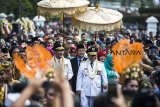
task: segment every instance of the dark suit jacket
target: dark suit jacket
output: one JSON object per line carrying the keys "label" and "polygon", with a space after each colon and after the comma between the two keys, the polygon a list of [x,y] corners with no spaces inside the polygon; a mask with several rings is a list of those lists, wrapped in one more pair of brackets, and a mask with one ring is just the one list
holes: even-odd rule
{"label": "dark suit jacket", "polygon": [[[70,81],[70,82],[73,92],[76,92],[76,86],[77,76],[79,67],[78,64],[78,60],[76,56],[75,58],[74,58],[69,61],[71,61],[72,71],[73,69],[73,74],[74,74],[71,80]],[[87,58],[83,58],[83,61],[87,60]]]}

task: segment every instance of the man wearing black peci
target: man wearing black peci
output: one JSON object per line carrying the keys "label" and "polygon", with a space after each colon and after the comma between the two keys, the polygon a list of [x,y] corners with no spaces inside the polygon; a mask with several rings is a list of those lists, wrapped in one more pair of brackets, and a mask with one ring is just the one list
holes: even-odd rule
{"label": "man wearing black peci", "polygon": [[79,67],[81,62],[86,60],[88,59],[84,57],[85,53],[85,48],[83,44],[79,44],[78,46],[77,44],[77,56],[75,58],[71,59],[71,64],[74,76],[73,74],[73,77],[70,82],[73,92],[76,92],[76,87],[77,75]]}

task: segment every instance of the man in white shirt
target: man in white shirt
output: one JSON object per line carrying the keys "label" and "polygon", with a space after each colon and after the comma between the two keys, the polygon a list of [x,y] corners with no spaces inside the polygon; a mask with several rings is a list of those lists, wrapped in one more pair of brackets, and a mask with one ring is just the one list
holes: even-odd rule
{"label": "man in white shirt", "polygon": [[97,60],[97,53],[98,49],[94,48],[89,48],[87,51],[89,59],[85,61],[81,62],[78,73],[77,78],[76,90],[80,96],[81,100],[81,106],[84,107],[93,107],[93,102],[94,98],[100,94],[103,90],[103,89],[107,89],[108,81],[106,71],[104,65],[104,63]]}
{"label": "man in white shirt", "polygon": [[64,74],[69,81],[73,76],[73,73],[70,60],[63,57],[64,52],[64,48],[61,44],[60,42],[55,42],[54,46],[53,50],[54,48],[55,54],[52,59],[52,66],[55,67],[58,65],[61,65],[63,67],[64,73]]}

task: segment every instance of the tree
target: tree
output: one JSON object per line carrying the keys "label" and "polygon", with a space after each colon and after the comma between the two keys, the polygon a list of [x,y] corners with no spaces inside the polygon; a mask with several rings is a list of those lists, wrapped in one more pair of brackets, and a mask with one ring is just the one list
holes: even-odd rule
{"label": "tree", "polygon": [[33,13],[33,8],[32,3],[27,0],[22,0],[22,16],[27,17],[32,17]]}
{"label": "tree", "polygon": [[37,14],[37,3],[42,0],[29,0],[32,5],[33,9],[32,16],[38,15]]}
{"label": "tree", "polygon": [[17,18],[21,16],[20,14],[22,14],[23,17],[34,17],[36,15],[37,11],[36,6],[37,8],[37,2],[41,1],[39,0],[0,0],[0,12],[2,12],[8,14],[13,13],[15,16]]}

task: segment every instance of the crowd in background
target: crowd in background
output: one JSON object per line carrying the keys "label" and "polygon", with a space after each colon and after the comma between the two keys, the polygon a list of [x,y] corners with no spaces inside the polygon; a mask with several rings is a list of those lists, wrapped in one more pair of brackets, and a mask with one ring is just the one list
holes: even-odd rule
{"label": "crowd in background", "polygon": [[[36,28],[38,29],[32,28],[33,32],[31,33],[22,27],[20,28],[21,33],[15,32],[11,29],[10,29],[8,24],[4,23],[2,24],[0,34],[0,100],[0,107],[6,106],[9,107],[44,107],[80,107],[82,101],[80,97],[80,93],[76,90],[77,73],[74,72],[75,67],[73,59],[80,56],[83,57],[88,58],[87,50],[93,47],[97,49],[97,59],[103,63],[106,71],[108,81],[108,85],[106,86],[107,92],[102,93],[94,99],[92,107],[159,107],[160,105],[159,100],[160,96],[160,35],[158,32],[155,36],[151,31],[148,35],[145,29],[134,33],[128,29],[119,29],[109,32],[101,31],[103,32],[88,32],[84,30],[79,31],[78,29],[71,26],[70,24],[63,26],[58,22],[56,22],[51,25],[46,23],[43,27]],[[40,43],[44,47],[51,52],[52,56],[56,56],[55,48],[57,45],[57,43],[64,47],[63,57],[70,61],[73,71],[73,77],[70,79],[63,77],[59,83],[54,81],[47,81],[44,79],[36,79],[32,81],[28,80],[24,75],[19,72],[14,63],[13,56],[14,53],[17,53],[22,56],[23,59],[26,60],[26,55],[25,50],[27,46],[32,46]],[[143,72],[143,76],[135,76],[130,73],[126,74],[123,78],[124,82],[122,84],[120,81],[116,87],[109,86],[111,85],[113,80],[121,81],[122,75],[118,74],[113,68],[112,57],[112,47],[119,41],[124,38],[128,40],[131,44],[137,42],[143,44],[144,48],[144,53],[142,62],[139,65]],[[80,49],[83,48],[84,52]],[[111,87],[113,89],[108,89]]]}

